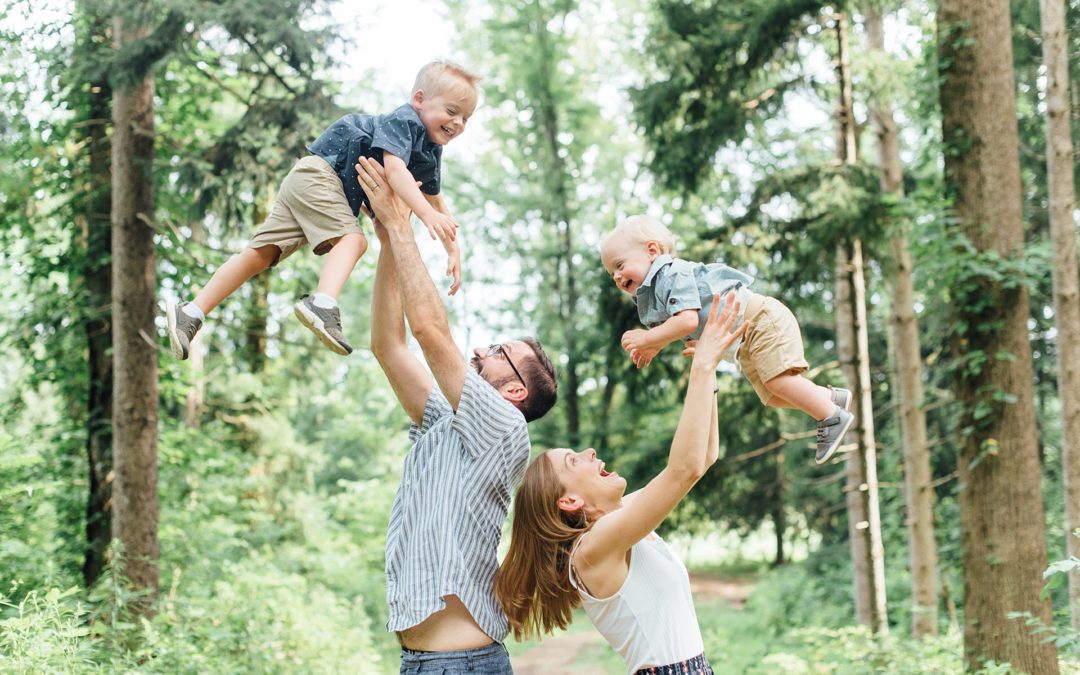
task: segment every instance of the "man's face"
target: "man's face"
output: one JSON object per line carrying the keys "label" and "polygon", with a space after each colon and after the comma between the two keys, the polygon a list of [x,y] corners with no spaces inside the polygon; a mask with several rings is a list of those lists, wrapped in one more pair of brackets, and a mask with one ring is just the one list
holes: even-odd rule
{"label": "man's face", "polygon": [[412,104],[425,128],[430,139],[438,145],[445,145],[465,131],[466,125],[477,105],[476,93],[469,87],[453,86],[433,95],[426,95],[422,89],[413,94]]}
{"label": "man's face", "polygon": [[474,354],[470,361],[476,372],[494,387],[499,388],[508,381],[521,386],[526,386],[520,375],[522,366],[527,359],[534,357],[531,347],[523,341],[516,340],[510,342],[495,344],[485,348],[478,347],[474,349]]}

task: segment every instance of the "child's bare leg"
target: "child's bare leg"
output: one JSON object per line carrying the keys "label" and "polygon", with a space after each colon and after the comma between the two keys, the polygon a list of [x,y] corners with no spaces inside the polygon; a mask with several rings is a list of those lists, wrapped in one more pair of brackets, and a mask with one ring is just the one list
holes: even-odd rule
{"label": "child's bare leg", "polygon": [[769,401],[769,405],[773,405],[773,400],[778,399],[785,404],[776,407],[788,407],[800,409],[818,421],[822,420],[834,414],[837,407],[831,397],[831,392],[828,388],[817,385],[800,375],[782,374],[765,383],[765,387],[773,394],[774,399]]}
{"label": "child's bare leg", "polygon": [[339,238],[335,245],[324,256],[323,267],[316,292],[324,294],[336,299],[357,263],[367,249],[367,241],[363,234],[354,232],[346,234]]}
{"label": "child's bare leg", "polygon": [[254,275],[269,268],[279,253],[278,246],[268,245],[258,248],[247,248],[231,258],[216,271],[209,282],[197,295],[193,303],[206,315]]}

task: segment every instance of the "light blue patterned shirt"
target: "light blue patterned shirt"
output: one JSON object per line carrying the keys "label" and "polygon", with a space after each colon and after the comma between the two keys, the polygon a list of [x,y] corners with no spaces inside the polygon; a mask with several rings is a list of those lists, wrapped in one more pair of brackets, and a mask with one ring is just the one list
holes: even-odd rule
{"label": "light blue patterned shirt", "polygon": [[[649,271],[635,295],[635,300],[640,322],[648,328],[656,327],[681,311],[693,309],[698,312],[698,326],[686,339],[698,339],[709,316],[713,293],[720,293],[723,302],[727,293],[733,290],[737,293],[736,297],[741,303],[740,314],[733,328],[737,328],[742,320],[749,292],[748,287],[755,280],[745,273],[719,262],[707,264],[685,261],[666,254],[655,258]],[[727,360],[733,360],[741,340],[734,343],[725,356]]]}
{"label": "light blue patterned shirt", "polygon": [[428,397],[421,425],[410,427],[410,440],[414,443],[405,460],[402,479],[392,508],[386,543],[386,574],[389,615],[387,630],[399,631],[411,628],[445,606],[442,596],[457,595],[480,627],[494,640],[502,642],[508,631],[508,621],[494,595],[493,584],[498,565],[497,549],[513,491],[522,480],[530,453],[530,442],[524,416],[477,373],[469,369],[456,413],[437,386]]}

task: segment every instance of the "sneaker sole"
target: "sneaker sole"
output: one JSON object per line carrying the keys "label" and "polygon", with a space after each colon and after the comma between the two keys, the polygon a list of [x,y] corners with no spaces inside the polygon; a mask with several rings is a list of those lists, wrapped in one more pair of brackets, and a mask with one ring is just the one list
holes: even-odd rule
{"label": "sneaker sole", "polygon": [[167,312],[168,332],[173,356],[179,360],[187,360],[188,354],[181,344],[177,330],[176,321],[177,304],[170,299],[167,303]]}
{"label": "sneaker sole", "polygon": [[837,439],[820,459],[815,458],[816,463],[820,465],[828,461],[833,456],[843,440],[844,436],[850,427],[854,419],[854,415],[851,415],[841,429],[837,437]]}
{"label": "sneaker sole", "polygon": [[294,306],[294,312],[300,322],[317,335],[322,343],[333,352],[343,356],[349,355],[352,350],[347,350],[343,347],[326,332],[324,322],[320,319],[305,306],[302,301]]}

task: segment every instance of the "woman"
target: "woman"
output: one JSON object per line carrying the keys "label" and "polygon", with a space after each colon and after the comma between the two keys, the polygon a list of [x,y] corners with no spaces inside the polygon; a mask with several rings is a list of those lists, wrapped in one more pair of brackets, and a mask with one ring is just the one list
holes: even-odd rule
{"label": "woman", "polygon": [[739,307],[731,293],[718,317],[719,296],[714,296],[713,309],[699,341],[683,353],[694,355],[684,406],[671,448],[667,466],[643,489],[625,496],[626,481],[613,472],[609,473],[593,451],[551,450],[535,459],[528,468],[516,498],[509,550],[496,578],[496,593],[517,639],[567,628],[573,608],[582,604],[594,624],[626,662],[629,673],[714,673],[705,657],[685,567],[654,531],[718,457],[719,443],[714,371],[722,355],[745,328],[730,332]]}

